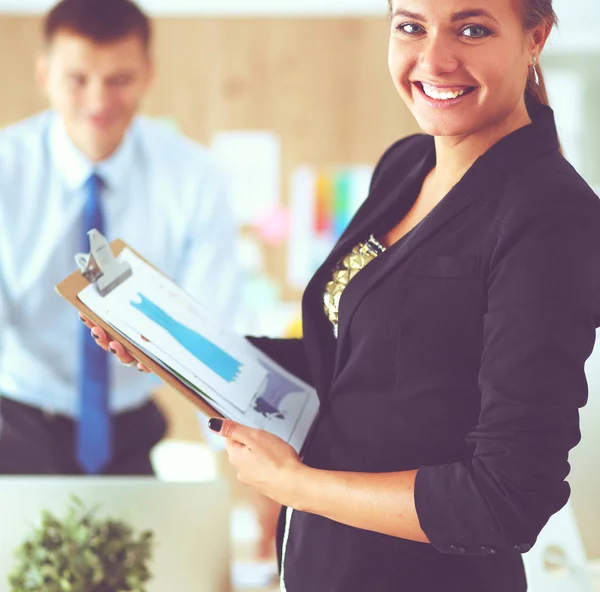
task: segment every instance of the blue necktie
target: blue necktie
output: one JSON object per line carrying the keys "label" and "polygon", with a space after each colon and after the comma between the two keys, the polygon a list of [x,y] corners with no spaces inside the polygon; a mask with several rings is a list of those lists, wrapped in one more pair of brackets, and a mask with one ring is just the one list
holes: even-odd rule
{"label": "blue necktie", "polygon": [[[109,356],[95,342],[86,326],[81,326],[80,349],[81,354],[78,384],[79,388],[79,417],[77,433],[76,451],[78,460],[85,472],[89,474],[98,474],[106,467],[111,458],[111,419],[109,405]],[[89,252],[90,246],[87,232],[94,227],[101,233],[105,233],[101,205],[102,179],[93,173],[85,184],[86,198],[82,218],[80,247],[83,252]]]}

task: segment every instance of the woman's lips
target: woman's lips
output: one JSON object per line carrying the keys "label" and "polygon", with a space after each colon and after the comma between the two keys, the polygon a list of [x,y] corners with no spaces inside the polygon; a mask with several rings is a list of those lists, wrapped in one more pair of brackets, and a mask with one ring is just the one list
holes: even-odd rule
{"label": "woman's lips", "polygon": [[475,91],[476,87],[464,85],[435,86],[419,81],[412,84],[418,91],[421,96],[424,97],[429,104],[436,107],[451,106],[456,104]]}

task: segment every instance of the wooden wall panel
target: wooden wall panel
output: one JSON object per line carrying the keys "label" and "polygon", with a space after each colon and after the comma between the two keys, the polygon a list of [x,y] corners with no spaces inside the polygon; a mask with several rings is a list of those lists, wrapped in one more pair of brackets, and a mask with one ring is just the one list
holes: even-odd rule
{"label": "wooden wall panel", "polygon": [[0,127],[35,113],[45,107],[45,102],[34,83],[34,76],[35,58],[40,46],[40,19],[33,17],[17,18],[0,15]]}
{"label": "wooden wall panel", "polygon": [[[394,139],[415,129],[415,124],[395,93],[387,71],[387,21],[378,18],[350,19],[240,19],[162,18],[155,22],[157,75],[156,84],[145,105],[145,110],[152,115],[171,115],[178,119],[184,132],[206,143],[216,131],[225,128],[271,128],[281,135],[288,162],[308,161],[318,164],[372,160]],[[39,19],[35,17],[13,17],[0,15],[0,126],[20,119],[44,107],[44,102],[33,82],[33,58],[39,46]]]}
{"label": "wooden wall panel", "polygon": [[359,161],[375,159],[385,145],[414,125],[396,95],[387,72],[387,22],[382,19],[297,19],[183,20],[171,19],[157,22],[157,88],[148,101],[149,110],[155,113],[175,111],[185,130],[193,136],[207,140],[216,130],[224,128],[272,128],[282,136],[287,157],[292,161],[306,161],[329,165],[332,160]]}
{"label": "wooden wall panel", "polygon": [[[300,163],[310,163],[318,166],[374,162],[392,141],[416,130],[416,125],[394,90],[387,69],[388,22],[385,18],[320,19],[316,18],[268,18],[256,19],[160,18],[155,22],[157,76],[155,85],[143,108],[149,115],[170,116],[177,120],[185,133],[206,144],[217,131],[225,129],[273,129],[282,139],[282,190],[285,197],[290,170]],[[44,109],[45,104],[33,81],[34,57],[39,47],[40,18],[35,17],[0,16],[0,127]],[[268,252],[268,266],[277,277],[283,277],[285,246]],[[282,284],[286,298],[300,297]]]}
{"label": "wooden wall panel", "polygon": [[[393,88],[387,68],[388,21],[384,18],[319,19],[315,18],[263,18],[259,19],[161,18],[155,22],[157,76],[155,85],[144,106],[144,111],[151,115],[172,117],[178,121],[183,132],[206,144],[217,131],[225,129],[272,129],[280,136],[282,143],[282,190],[285,198],[289,174],[294,166],[305,163],[321,166],[340,164],[373,163],[395,139],[416,131],[416,125]],[[39,47],[40,18],[32,17],[0,16],[0,127],[44,109],[46,104],[33,83],[34,57]],[[197,437],[197,423],[187,401],[164,394],[160,399],[172,416],[173,436],[191,438]],[[266,250],[268,268],[274,276],[283,279],[285,247],[274,249]],[[298,298],[299,294],[286,290],[286,298]]]}

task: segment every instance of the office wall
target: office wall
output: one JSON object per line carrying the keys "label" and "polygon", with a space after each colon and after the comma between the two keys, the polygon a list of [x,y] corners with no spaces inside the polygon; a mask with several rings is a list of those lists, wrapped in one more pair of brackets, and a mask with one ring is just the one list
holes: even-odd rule
{"label": "office wall", "polygon": [[[216,131],[226,129],[271,129],[281,136],[283,150],[283,180],[293,166],[306,162],[319,166],[337,163],[374,162],[391,141],[416,130],[416,125],[394,90],[387,71],[387,46],[388,22],[384,17],[335,19],[293,18],[234,19],[162,18],[156,21],[156,46],[157,80],[145,106],[147,114],[175,117],[184,132],[201,141],[208,142]],[[32,82],[33,55],[38,47],[39,18],[0,15],[0,127],[44,108],[44,102]]]}
{"label": "office wall", "polygon": [[[153,115],[168,115],[176,118],[185,132],[206,143],[217,130],[232,128],[269,128],[280,134],[284,144],[286,163],[311,162],[328,165],[333,161],[370,161],[377,158],[385,146],[399,136],[416,129],[410,115],[400,102],[391,84],[387,70],[387,22],[385,18],[343,19],[237,19],[163,18],[156,21],[156,43],[157,81],[146,105],[146,111]],[[3,85],[0,100],[0,126],[15,121],[44,107],[44,102],[33,84],[33,56],[38,47],[39,18],[0,16],[0,79]]]}
{"label": "office wall", "polygon": [[[145,105],[148,115],[173,117],[185,133],[202,142],[209,142],[215,132],[225,129],[272,129],[280,136],[282,143],[282,189],[285,193],[289,172],[298,164],[309,163],[319,166],[341,163],[375,162],[383,150],[395,139],[416,130],[413,120],[396,95],[387,72],[387,22],[385,18],[337,19],[291,18],[237,19],[161,18],[156,21],[156,84]],[[33,83],[33,56],[39,46],[39,19],[35,17],[0,16],[0,78],[3,89],[0,95],[0,127],[44,108],[45,102]],[[284,278],[285,245],[267,250],[267,268],[278,278]],[[285,298],[297,299],[300,295],[282,283]]]}
{"label": "office wall", "polygon": [[[157,18],[155,30],[156,83],[143,108],[148,115],[172,117],[186,134],[207,144],[217,131],[228,129],[271,129],[280,136],[282,145],[282,193],[285,201],[289,172],[297,165],[307,163],[322,166],[335,164],[374,163],[386,147],[396,139],[417,130],[416,125],[396,94],[387,71],[387,48],[388,22],[384,16],[361,18]],[[39,48],[40,17],[35,16],[0,15],[0,128],[45,108],[45,101],[34,85],[34,57]],[[187,400],[164,391],[159,398],[171,417],[173,436],[193,439],[199,437],[196,415]],[[301,294],[286,287],[284,278],[285,244],[265,249],[268,270],[280,283],[286,299],[297,300]]]}

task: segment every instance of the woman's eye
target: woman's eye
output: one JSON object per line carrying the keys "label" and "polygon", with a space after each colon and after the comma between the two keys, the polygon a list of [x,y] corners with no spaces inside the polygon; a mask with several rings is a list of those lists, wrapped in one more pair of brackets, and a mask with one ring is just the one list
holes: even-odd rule
{"label": "woman's eye", "polygon": [[470,38],[477,39],[483,38],[488,36],[492,33],[488,29],[482,26],[475,25],[471,25],[464,28],[462,32],[465,36]]}
{"label": "woman's eye", "polygon": [[398,31],[408,35],[417,35],[422,33],[423,29],[419,25],[412,23],[406,23],[398,26],[397,29]]}

